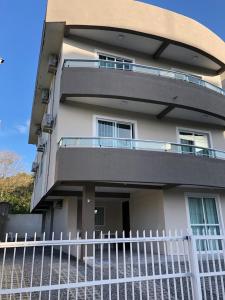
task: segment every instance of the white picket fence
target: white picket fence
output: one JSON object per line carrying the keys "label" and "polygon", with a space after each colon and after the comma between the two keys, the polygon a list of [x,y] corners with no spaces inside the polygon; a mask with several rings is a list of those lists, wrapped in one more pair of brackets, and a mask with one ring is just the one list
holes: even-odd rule
{"label": "white picket fence", "polygon": [[75,238],[70,235],[66,236],[55,237],[53,232],[52,240],[45,240],[45,233],[42,240],[37,240],[35,235],[32,241],[28,241],[26,234],[24,240],[18,240],[17,234],[11,242],[6,235],[5,242],[0,243],[0,299],[111,299],[147,299],[202,300],[225,299],[225,236],[213,234],[202,236],[196,236],[176,231],[172,233],[155,233],[142,231],[125,238],[125,233],[95,234],[89,238],[87,234],[81,239],[78,234]]}

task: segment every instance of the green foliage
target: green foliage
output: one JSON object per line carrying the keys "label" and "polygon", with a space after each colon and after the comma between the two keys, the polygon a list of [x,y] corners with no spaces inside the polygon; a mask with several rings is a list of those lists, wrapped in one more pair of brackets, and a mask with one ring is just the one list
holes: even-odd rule
{"label": "green foliage", "polygon": [[29,213],[30,209],[30,203],[32,194],[33,186],[33,176],[30,175],[25,173],[19,173],[13,176],[2,178],[0,178],[0,201],[6,201],[10,203],[11,204],[11,208],[10,212],[15,214],[22,213]]}

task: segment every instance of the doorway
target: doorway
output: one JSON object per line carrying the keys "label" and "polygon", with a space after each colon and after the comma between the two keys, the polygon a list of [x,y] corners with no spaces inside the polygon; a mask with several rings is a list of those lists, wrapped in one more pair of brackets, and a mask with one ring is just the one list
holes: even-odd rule
{"label": "doorway", "polygon": [[129,237],[130,227],[130,216],[129,201],[126,201],[122,203],[122,218],[123,230],[125,233],[125,237]]}

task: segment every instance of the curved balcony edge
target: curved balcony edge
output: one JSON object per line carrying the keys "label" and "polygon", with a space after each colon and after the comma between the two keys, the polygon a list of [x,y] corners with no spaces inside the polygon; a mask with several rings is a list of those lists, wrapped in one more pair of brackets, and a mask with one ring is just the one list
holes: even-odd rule
{"label": "curved balcony edge", "polygon": [[181,80],[176,80],[172,79],[145,73],[132,72],[110,69],[86,67],[72,67],[70,68],[64,68],[62,72],[61,89],[60,96],[62,101],[66,100],[67,97],[91,97],[100,98],[123,99],[148,103],[152,103],[195,111],[215,117],[219,119],[225,120],[225,96],[207,88]]}
{"label": "curved balcony edge", "polygon": [[180,185],[202,187],[225,188],[225,161],[223,160],[172,153],[152,151],[97,148],[59,148],[57,152],[56,165],[55,182],[71,181],[76,182],[91,182],[133,184],[151,184]]}

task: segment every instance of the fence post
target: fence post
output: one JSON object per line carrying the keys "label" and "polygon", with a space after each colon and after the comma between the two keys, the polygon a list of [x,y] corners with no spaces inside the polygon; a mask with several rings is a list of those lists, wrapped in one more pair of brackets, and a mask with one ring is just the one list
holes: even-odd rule
{"label": "fence post", "polygon": [[200,273],[198,261],[198,253],[196,243],[196,238],[191,234],[189,235],[188,236],[188,246],[190,261],[190,268],[192,276],[193,298],[193,299],[198,300],[202,300],[202,291],[201,286]]}

